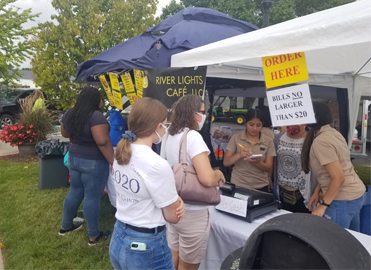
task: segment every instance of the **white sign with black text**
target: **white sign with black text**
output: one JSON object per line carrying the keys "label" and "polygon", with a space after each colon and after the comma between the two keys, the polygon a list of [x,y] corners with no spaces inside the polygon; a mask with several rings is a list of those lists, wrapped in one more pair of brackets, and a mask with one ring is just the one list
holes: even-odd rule
{"label": "white sign with black text", "polygon": [[247,196],[246,200],[241,199],[227,196],[223,195],[221,195],[221,202],[216,207],[216,209],[229,213],[243,217],[246,217],[247,211]]}
{"label": "white sign with black text", "polygon": [[293,86],[279,89],[275,90],[267,91],[267,96],[271,117],[273,127],[282,126],[297,125],[314,123],[316,122],[314,114],[313,109],[312,101],[308,84],[301,84]]}

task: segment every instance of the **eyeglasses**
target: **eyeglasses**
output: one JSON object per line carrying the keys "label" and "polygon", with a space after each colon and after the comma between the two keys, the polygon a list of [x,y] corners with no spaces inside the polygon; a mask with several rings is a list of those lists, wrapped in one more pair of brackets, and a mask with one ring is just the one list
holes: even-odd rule
{"label": "eyeglasses", "polygon": [[200,113],[204,115],[205,115],[205,112],[207,111],[203,110],[199,110],[201,111],[197,111]]}

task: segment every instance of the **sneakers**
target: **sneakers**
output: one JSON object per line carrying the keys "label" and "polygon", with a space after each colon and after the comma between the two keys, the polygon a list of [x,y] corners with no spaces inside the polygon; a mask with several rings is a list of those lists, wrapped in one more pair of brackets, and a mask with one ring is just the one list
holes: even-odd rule
{"label": "sneakers", "polygon": [[96,239],[92,241],[90,239],[88,243],[89,246],[93,246],[97,244],[99,241],[103,241],[109,239],[107,238],[111,235],[111,231],[109,230],[104,231],[106,232],[100,232],[100,233]]}
{"label": "sneakers", "polygon": [[77,224],[73,224],[71,229],[66,230],[60,229],[59,234],[59,235],[63,236],[67,233],[69,232],[76,231],[80,230],[82,228],[82,224],[80,223],[75,223]]}
{"label": "sneakers", "polygon": [[81,218],[76,216],[73,220],[73,222],[81,223],[84,222],[84,218]]}

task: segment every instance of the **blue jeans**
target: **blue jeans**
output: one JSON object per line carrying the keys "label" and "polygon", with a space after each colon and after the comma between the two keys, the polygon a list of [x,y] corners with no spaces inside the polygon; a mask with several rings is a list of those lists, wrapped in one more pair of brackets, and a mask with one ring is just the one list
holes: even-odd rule
{"label": "blue jeans", "polygon": [[353,200],[349,201],[343,200],[333,200],[330,205],[325,211],[324,216],[326,218],[333,221],[338,224],[344,228],[353,230],[359,232],[360,230],[360,211],[363,206],[365,198],[365,193],[360,198]]}
{"label": "blue jeans", "polygon": [[84,197],[85,197],[84,201],[83,210],[88,229],[88,234],[90,238],[95,238],[100,234],[99,223],[100,207],[100,203],[108,177],[109,171],[109,165],[106,159],[96,160],[90,160],[76,157],[69,155],[68,162],[68,166],[70,174],[70,191],[67,196],[64,203],[61,229],[67,230],[72,228],[73,220],[78,209]]}
{"label": "blue jeans", "polygon": [[[135,231],[127,227],[124,223],[117,221],[114,227],[109,249],[110,258],[112,265],[115,269],[130,270],[141,269],[163,269],[174,270],[171,251],[168,245],[166,235],[166,229],[161,232],[152,234],[150,233],[143,233]],[[131,242],[137,242],[146,244],[146,250],[131,250]]]}

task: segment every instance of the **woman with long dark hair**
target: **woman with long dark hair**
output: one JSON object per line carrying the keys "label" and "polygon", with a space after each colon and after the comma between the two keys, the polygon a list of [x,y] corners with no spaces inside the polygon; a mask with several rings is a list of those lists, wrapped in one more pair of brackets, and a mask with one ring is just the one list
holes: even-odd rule
{"label": "woman with long dark hair", "polygon": [[[237,134],[233,135],[227,146],[226,152],[223,163],[226,166],[234,165],[231,178],[231,182],[243,187],[257,189],[266,192],[270,192],[272,185],[270,175],[273,168],[273,157],[276,156],[275,148],[272,139],[262,133],[261,130],[263,126],[264,118],[264,114],[258,109],[250,109],[246,115],[246,129]],[[261,157],[255,158],[251,158],[251,156],[256,154],[261,154]]]}
{"label": "woman with long dark hair", "polygon": [[85,87],[78,96],[75,106],[63,115],[61,126],[61,132],[63,137],[70,138],[71,142],[69,150],[68,166],[70,173],[70,191],[64,202],[62,224],[59,234],[64,235],[69,232],[78,230],[82,228],[82,223],[73,224],[73,219],[84,197],[84,203],[83,210],[88,229],[89,240],[88,245],[95,245],[98,241],[107,239],[111,231],[100,232],[99,225],[100,201],[108,178],[109,168],[109,164],[113,165],[113,147],[109,137],[109,125],[107,120],[99,110],[104,105],[99,91],[95,88],[89,87]]}
{"label": "woman with long dark hair", "polygon": [[333,121],[331,111],[328,105],[324,103],[314,103],[313,106],[317,123],[308,126],[312,129],[308,133],[304,141],[301,155],[303,171],[307,174],[310,170],[317,179],[318,183],[309,201],[309,210],[315,215],[324,217],[335,222],[343,227],[358,231],[360,230],[360,211],[364,203],[365,186],[356,173],[351,162],[347,143],[344,138],[340,133],[330,126]]}
{"label": "woman with long dark hair", "polygon": [[166,233],[166,221],[176,223],[184,216],[184,205],[177,193],[175,185],[174,175],[169,164],[151,149],[153,143],[158,144],[166,134],[168,128],[167,121],[167,109],[160,101],[145,97],[138,100],[133,106],[128,119],[128,126],[130,130],[125,133],[117,146],[113,168],[115,188],[117,194],[116,215],[117,220],[111,240],[109,252],[112,265],[115,269],[128,269],[132,270],[139,269],[174,269],[171,252],[167,244]]}
{"label": "woman with long dark hair", "polygon": [[[195,167],[199,181],[205,186],[220,186],[225,183],[225,179],[221,171],[212,169],[208,156],[210,152],[200,133],[196,131],[201,129],[206,119],[204,103],[201,98],[195,95],[186,95],[179,99],[173,106],[171,118],[171,125],[169,129],[169,135],[166,144],[166,154],[167,160],[171,166],[176,163],[179,163],[179,153],[180,141],[184,133],[188,130],[187,137],[187,158],[186,163]],[[198,269],[200,263],[204,260],[210,228],[210,224],[208,208],[206,205],[195,205],[185,204],[185,208],[186,212],[184,218],[177,224],[168,224],[168,239],[172,254],[175,268],[179,270],[188,269]]]}

